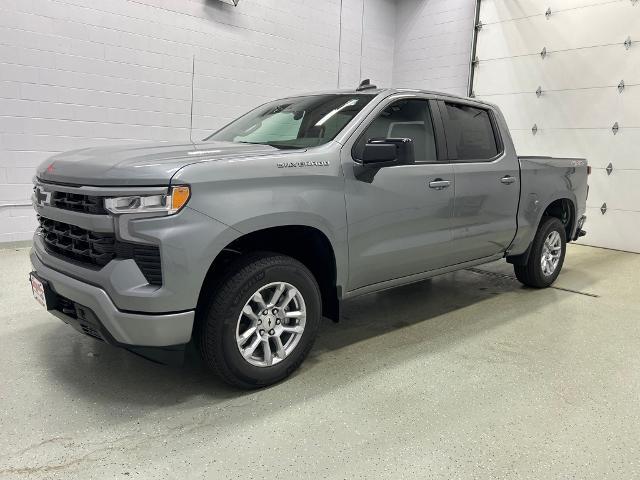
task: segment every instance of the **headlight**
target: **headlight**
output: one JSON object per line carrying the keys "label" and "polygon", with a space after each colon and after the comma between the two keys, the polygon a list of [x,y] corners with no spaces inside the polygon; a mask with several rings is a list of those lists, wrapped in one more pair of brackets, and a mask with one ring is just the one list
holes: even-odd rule
{"label": "headlight", "polygon": [[188,201],[190,197],[190,188],[187,186],[175,186],[170,188],[167,194],[145,195],[140,195],[110,198],[105,198],[105,208],[112,213],[117,214],[150,213],[163,212],[169,215],[174,214],[181,210]]}

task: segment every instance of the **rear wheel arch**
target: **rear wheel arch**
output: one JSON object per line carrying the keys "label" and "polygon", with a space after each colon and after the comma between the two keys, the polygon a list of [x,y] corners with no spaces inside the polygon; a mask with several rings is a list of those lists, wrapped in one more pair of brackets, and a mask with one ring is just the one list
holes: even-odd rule
{"label": "rear wheel arch", "polygon": [[[573,199],[566,197],[560,197],[550,202],[542,212],[536,226],[533,236],[534,238],[545,218],[550,217],[558,218],[563,224],[565,228],[567,243],[573,238],[572,234],[577,222],[576,207]],[[532,237],[528,247],[524,253],[513,256],[507,256],[507,262],[516,265],[523,265],[527,264],[534,239]]]}
{"label": "rear wheel arch", "polygon": [[514,264],[514,272],[519,281],[525,285],[536,288],[544,288],[550,286],[557,278],[562,268],[566,251],[566,235],[564,224],[556,217],[544,215],[529,250],[530,254],[526,262],[521,264]]}
{"label": "rear wheel arch", "polygon": [[572,234],[576,224],[576,208],[573,200],[565,197],[557,199],[551,202],[545,209],[538,224],[539,229],[540,224],[545,217],[554,217],[559,219],[565,227],[567,240],[572,238]]}

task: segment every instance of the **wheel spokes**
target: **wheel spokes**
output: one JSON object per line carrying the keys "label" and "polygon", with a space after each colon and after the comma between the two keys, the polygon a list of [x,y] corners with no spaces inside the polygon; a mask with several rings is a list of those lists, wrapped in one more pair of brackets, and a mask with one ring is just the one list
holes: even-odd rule
{"label": "wheel spokes", "polygon": [[262,344],[264,360],[267,366],[271,366],[273,362],[273,357],[270,344],[268,338],[264,339],[262,339]]}
{"label": "wheel spokes", "polygon": [[285,308],[298,293],[298,292],[295,288],[291,287],[287,292],[282,302],[280,303],[279,308]]}
{"label": "wheel spokes", "polygon": [[284,348],[284,346],[280,337],[275,337],[274,342],[275,340],[276,349],[276,353],[277,355],[280,359],[284,359],[286,356],[286,352]]}
{"label": "wheel spokes", "polygon": [[253,354],[261,342],[261,338],[257,335],[256,338],[246,349],[242,350],[242,355],[246,358],[250,358]]}
{"label": "wheel spokes", "polygon": [[261,310],[267,308],[267,306],[260,292],[256,292],[253,296],[252,299],[260,308]]}
{"label": "wheel spokes", "polygon": [[306,317],[306,305],[301,293],[296,287],[286,282],[274,282],[263,286],[249,297],[239,315],[235,333],[237,345],[240,353],[249,364],[260,367],[268,367],[283,361],[298,345],[305,329]]}
{"label": "wheel spokes", "polygon": [[257,315],[254,313],[252,308],[247,304],[243,309],[243,314],[250,318],[253,322],[257,322],[259,320]]}
{"label": "wheel spokes", "polygon": [[286,287],[284,283],[280,283],[276,289],[275,290],[272,296],[268,306],[270,308],[276,305]]}
{"label": "wheel spokes", "polygon": [[253,326],[249,328],[237,338],[237,342],[239,346],[240,346],[244,345],[247,340],[256,333],[257,327]]}
{"label": "wheel spokes", "polygon": [[560,233],[554,230],[555,231],[550,232],[543,243],[542,252],[540,263],[541,268],[544,275],[549,276],[553,274],[557,268],[562,254],[562,239]]}
{"label": "wheel spokes", "polygon": [[283,330],[284,332],[293,333],[301,333],[304,331],[304,327],[300,326],[301,325],[298,325],[294,326],[283,326]]}

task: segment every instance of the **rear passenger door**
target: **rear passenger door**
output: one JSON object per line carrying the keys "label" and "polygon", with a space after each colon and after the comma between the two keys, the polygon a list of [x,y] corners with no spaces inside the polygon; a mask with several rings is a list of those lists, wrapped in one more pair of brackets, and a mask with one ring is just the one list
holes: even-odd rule
{"label": "rear passenger door", "polygon": [[513,155],[506,155],[494,112],[477,103],[460,101],[438,101],[445,132],[449,159],[453,166],[455,188],[453,214],[451,223],[453,239],[451,246],[451,253],[459,263],[496,255],[506,250],[516,233],[516,221],[519,198],[519,170],[517,158]]}

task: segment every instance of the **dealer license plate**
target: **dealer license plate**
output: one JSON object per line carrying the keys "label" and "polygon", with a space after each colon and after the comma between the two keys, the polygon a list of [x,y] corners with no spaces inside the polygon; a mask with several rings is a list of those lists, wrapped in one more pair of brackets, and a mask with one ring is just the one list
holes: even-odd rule
{"label": "dealer license plate", "polygon": [[42,281],[41,281],[32,274],[30,274],[30,281],[34,298],[46,309],[47,308],[47,304],[45,291],[45,287]]}

